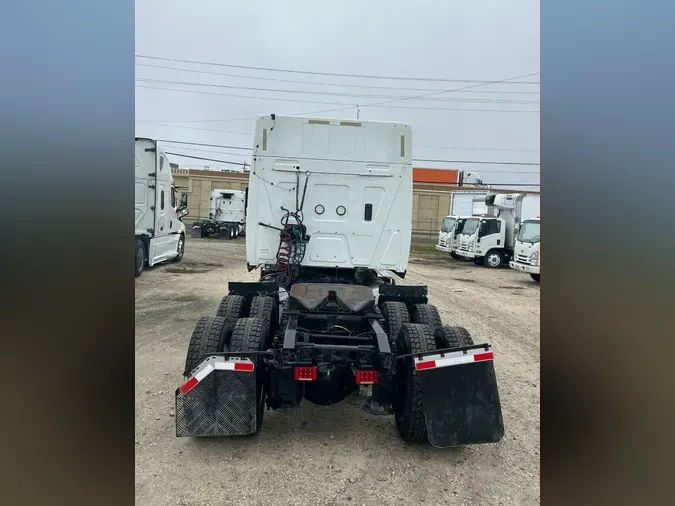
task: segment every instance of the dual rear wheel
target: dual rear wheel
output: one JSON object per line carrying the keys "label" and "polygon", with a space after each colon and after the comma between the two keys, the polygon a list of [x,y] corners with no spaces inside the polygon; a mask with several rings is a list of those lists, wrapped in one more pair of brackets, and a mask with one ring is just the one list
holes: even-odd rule
{"label": "dual rear wheel", "polygon": [[[437,307],[427,304],[415,304],[409,309],[403,302],[384,302],[382,306],[382,313],[385,319],[385,328],[396,356],[413,355],[443,349],[464,347],[474,344],[468,331],[461,327],[443,326]],[[421,383],[419,373],[415,368],[412,356],[395,360],[395,377],[393,407],[396,426],[401,437],[404,441],[412,443],[424,443],[428,441]]]}
{"label": "dual rear wheel", "polygon": [[[210,354],[230,351],[240,353],[264,351],[270,346],[271,336],[276,327],[273,319],[276,313],[275,298],[261,296],[253,297],[249,308],[246,297],[236,295],[227,295],[221,300],[216,315],[199,317],[191,336],[186,359],[184,375],[189,377],[198,365]],[[256,409],[257,422],[256,433],[260,429],[263,417],[267,386],[265,382],[264,363],[261,355],[256,354],[249,357],[256,366]]]}

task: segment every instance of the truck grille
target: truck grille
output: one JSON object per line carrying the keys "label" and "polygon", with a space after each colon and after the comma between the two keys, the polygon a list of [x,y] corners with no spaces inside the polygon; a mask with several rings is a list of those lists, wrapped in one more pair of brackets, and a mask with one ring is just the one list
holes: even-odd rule
{"label": "truck grille", "polygon": [[518,254],[516,260],[519,263],[526,264],[530,264],[530,259],[528,255],[526,255]]}

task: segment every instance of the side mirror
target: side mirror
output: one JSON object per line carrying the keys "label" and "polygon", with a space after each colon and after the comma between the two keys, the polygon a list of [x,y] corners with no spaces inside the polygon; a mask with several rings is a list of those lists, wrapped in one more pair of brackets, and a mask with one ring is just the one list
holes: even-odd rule
{"label": "side mirror", "polygon": [[181,197],[181,207],[186,207],[188,204],[188,197],[187,193],[183,193]]}
{"label": "side mirror", "polygon": [[189,212],[187,208],[183,208],[178,211],[177,212],[177,217],[180,218],[181,218],[187,215]]}

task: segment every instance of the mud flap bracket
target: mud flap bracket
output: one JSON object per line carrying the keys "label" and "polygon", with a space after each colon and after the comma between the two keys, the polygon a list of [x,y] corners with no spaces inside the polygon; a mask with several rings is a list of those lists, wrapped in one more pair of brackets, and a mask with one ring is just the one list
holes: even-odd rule
{"label": "mud flap bracket", "polygon": [[431,445],[442,448],[464,445],[499,442],[505,433],[493,361],[493,353],[490,345],[480,345],[453,349],[443,353],[437,351],[414,356],[414,365],[419,374],[428,437]]}
{"label": "mud flap bracket", "polygon": [[257,406],[255,365],[250,359],[219,356],[209,356],[204,359],[185,383],[175,391],[176,437],[206,437],[251,435],[257,432]]}

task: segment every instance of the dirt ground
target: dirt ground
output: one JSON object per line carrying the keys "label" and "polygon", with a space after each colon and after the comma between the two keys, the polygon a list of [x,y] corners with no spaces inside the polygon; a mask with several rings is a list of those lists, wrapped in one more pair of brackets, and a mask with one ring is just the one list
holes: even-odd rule
{"label": "dirt ground", "polygon": [[405,283],[428,285],[431,302],[439,308],[444,324],[466,326],[476,341],[493,344],[506,433],[501,443],[443,450],[401,442],[392,417],[374,417],[363,412],[355,396],[334,407],[317,407],[305,401],[293,415],[266,411],[261,434],[251,438],[194,440],[174,437],[174,392],[182,380],[186,348],[197,317],[214,313],[229,281],[256,280],[256,273],[246,273],[244,239],[229,242],[215,239],[188,239],[184,261],[146,270],[136,281],[136,500],[139,505],[387,505],[411,504],[522,505],[539,504],[539,287],[527,275],[508,269],[493,270],[450,259],[427,245],[415,245]]}

